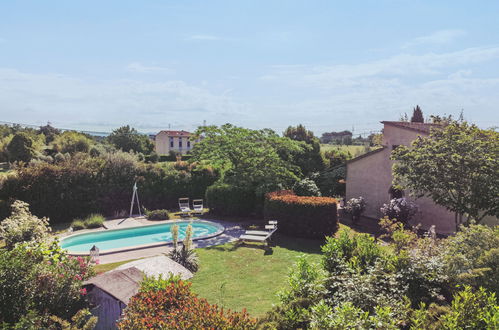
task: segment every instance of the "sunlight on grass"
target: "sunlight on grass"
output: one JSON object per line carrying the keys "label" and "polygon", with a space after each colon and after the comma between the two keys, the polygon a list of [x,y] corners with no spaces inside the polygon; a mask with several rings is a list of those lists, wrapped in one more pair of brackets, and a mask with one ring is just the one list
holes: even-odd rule
{"label": "sunlight on grass", "polygon": [[320,241],[283,237],[276,238],[276,246],[265,251],[263,245],[255,244],[248,244],[240,246],[234,243],[200,249],[196,249],[200,259],[200,269],[192,279],[193,289],[200,297],[207,298],[209,302],[234,310],[240,311],[245,307],[252,316],[260,316],[272,308],[272,304],[279,302],[276,293],[287,285],[287,277],[291,267],[302,254],[306,256],[312,261],[317,263],[320,259],[320,247],[324,241]]}

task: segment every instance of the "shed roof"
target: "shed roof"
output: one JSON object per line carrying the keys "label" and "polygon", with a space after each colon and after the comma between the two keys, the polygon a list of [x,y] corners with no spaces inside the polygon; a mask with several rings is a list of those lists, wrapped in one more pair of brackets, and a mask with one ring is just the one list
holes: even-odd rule
{"label": "shed roof", "polygon": [[119,300],[128,305],[129,299],[138,292],[140,287],[140,283],[143,279],[144,275],[140,270],[134,267],[131,267],[126,269],[109,272],[99,275],[88,280],[83,283],[84,286],[93,285],[104,291]]}
{"label": "shed roof", "polygon": [[430,134],[431,129],[434,128],[442,127],[440,124],[428,123],[411,122],[397,121],[382,121],[380,122],[386,125],[390,125],[402,128],[416,131],[427,134]]}

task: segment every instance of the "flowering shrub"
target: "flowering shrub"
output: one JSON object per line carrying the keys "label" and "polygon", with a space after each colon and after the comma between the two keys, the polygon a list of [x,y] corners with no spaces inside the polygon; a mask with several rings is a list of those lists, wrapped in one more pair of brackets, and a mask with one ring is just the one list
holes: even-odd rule
{"label": "flowering shrub", "polygon": [[17,199],[11,206],[12,212],[11,216],[3,220],[0,225],[0,235],[4,240],[6,245],[9,249],[13,248],[16,243],[20,242],[35,241],[39,241],[43,240],[48,236],[48,232],[51,230],[48,226],[48,219],[44,218],[41,219],[31,214],[28,204]]}
{"label": "flowering shrub", "polygon": [[251,329],[255,328],[255,321],[244,310],[242,313],[223,310],[216,305],[210,305],[205,299],[199,298],[190,290],[190,283],[185,282],[181,281],[172,281],[166,285],[161,285],[159,289],[151,288],[150,283],[147,287],[142,287],[138,294],[131,298],[130,302],[125,310],[123,318],[119,321],[118,326],[121,329]]}
{"label": "flowering shrub", "polygon": [[321,238],[327,235],[333,235],[336,231],[338,226],[337,215],[337,200],[329,197],[317,197],[297,196],[289,191],[270,192],[266,197],[264,211],[266,218],[276,218],[279,222],[279,231],[291,235],[303,237],[317,238]]}
{"label": "flowering shrub", "polygon": [[356,198],[352,198],[348,201],[344,208],[345,212],[351,215],[352,216],[352,220],[357,220],[362,214],[365,210],[366,206],[366,203],[363,197],[360,197]]}
{"label": "flowering shrub", "polygon": [[296,195],[301,196],[321,196],[321,193],[315,182],[312,180],[307,178],[297,182],[293,185],[293,190]]}
{"label": "flowering shrub", "polygon": [[395,198],[390,201],[389,205],[384,203],[380,210],[382,214],[390,219],[395,219],[404,224],[407,225],[412,218],[419,210],[418,206],[414,203],[410,201],[405,198]]}
{"label": "flowering shrub", "polygon": [[84,292],[80,291],[82,282],[92,276],[94,272],[86,258],[74,258],[65,254],[59,247],[56,241],[50,245],[42,244],[31,244],[25,243],[16,245],[12,250],[0,249],[0,321],[9,323],[16,322],[31,309],[42,314],[49,314],[68,319],[84,306]]}

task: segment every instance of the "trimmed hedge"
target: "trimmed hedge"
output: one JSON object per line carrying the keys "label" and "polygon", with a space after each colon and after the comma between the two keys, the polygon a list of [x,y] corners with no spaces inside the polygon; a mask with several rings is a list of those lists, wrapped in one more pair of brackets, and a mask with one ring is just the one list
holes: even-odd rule
{"label": "trimmed hedge", "polygon": [[41,162],[17,169],[16,174],[5,178],[0,182],[0,199],[10,203],[15,198],[29,203],[33,214],[42,217],[49,217],[51,223],[66,222],[76,218],[83,218],[93,213],[99,213],[105,216],[114,216],[129,210],[133,184],[137,182],[141,205],[148,209],[178,209],[178,197],[203,198],[207,187],[213,184],[217,178],[217,174],[210,168],[192,164],[187,168],[179,170],[169,166],[161,168],[153,164],[145,164],[140,162],[133,156],[126,153],[119,152],[92,158],[84,154],[78,154],[62,162],[53,164]]}
{"label": "trimmed hedge", "polygon": [[297,237],[314,238],[324,238],[324,236],[332,236],[338,230],[337,207],[337,200],[329,197],[316,197],[296,196],[290,191],[278,191],[266,194],[264,209],[264,215],[266,219],[274,219],[278,220],[279,231],[286,234]]}
{"label": "trimmed hedge", "polygon": [[225,215],[248,216],[254,213],[255,209],[255,193],[253,190],[226,184],[216,184],[207,188],[206,193],[206,200],[211,213],[219,215]]}

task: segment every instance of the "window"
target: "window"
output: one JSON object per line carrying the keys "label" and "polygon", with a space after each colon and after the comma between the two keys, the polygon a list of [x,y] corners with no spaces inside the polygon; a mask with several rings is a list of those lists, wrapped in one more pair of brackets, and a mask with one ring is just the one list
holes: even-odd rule
{"label": "window", "polygon": [[174,146],[174,141],[173,137],[170,137],[170,147],[173,148]]}
{"label": "window", "polygon": [[190,148],[191,146],[190,140],[187,140],[187,148]]}
{"label": "window", "polygon": [[182,148],[182,137],[179,137],[179,148]]}

